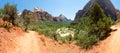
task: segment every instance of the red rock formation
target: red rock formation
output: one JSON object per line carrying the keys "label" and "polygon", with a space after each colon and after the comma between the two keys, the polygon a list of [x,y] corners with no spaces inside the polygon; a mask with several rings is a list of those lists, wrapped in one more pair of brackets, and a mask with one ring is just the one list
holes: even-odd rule
{"label": "red rock formation", "polygon": [[102,8],[104,12],[107,16],[112,17],[115,21],[117,18],[117,13],[116,15],[117,12],[110,0],[90,0],[85,6],[83,9],[84,10],[79,10],[76,14],[75,20],[85,16],[89,16],[90,9],[92,8],[93,4],[97,2]]}
{"label": "red rock formation", "polygon": [[33,18],[34,16],[33,21],[44,20],[48,20],[53,21],[53,19],[52,15],[46,12],[41,10],[36,9],[35,8],[33,12],[29,10],[25,9],[24,10],[21,15],[20,17],[24,18],[25,16],[25,15],[29,14],[33,16]]}

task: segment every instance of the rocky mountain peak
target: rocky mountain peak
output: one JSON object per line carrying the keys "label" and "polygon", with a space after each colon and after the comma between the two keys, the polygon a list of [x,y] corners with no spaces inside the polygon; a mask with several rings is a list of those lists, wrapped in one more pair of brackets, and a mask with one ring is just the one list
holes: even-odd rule
{"label": "rocky mountain peak", "polygon": [[54,17],[54,19],[52,20],[59,22],[71,22],[71,20],[66,17],[62,14],[61,13],[58,17]]}
{"label": "rocky mountain peak", "polygon": [[34,8],[33,12],[29,10],[25,9],[23,11],[21,15],[21,19],[22,18],[26,17],[24,16],[28,14],[33,16],[33,18],[34,16],[33,21],[45,20],[49,20],[52,21],[53,19],[52,15],[47,12],[46,12],[39,8]]}
{"label": "rocky mountain peak", "polygon": [[58,16],[62,19],[63,19],[67,18],[62,14],[61,14]]}
{"label": "rocky mountain peak", "polygon": [[35,7],[34,10],[34,12],[44,12],[41,8],[37,7]]}
{"label": "rocky mountain peak", "polygon": [[63,14],[61,14],[57,17],[53,17],[52,15],[45,11],[44,11],[41,9],[37,7],[36,8],[35,7],[33,11],[32,11],[25,9],[23,11],[20,15],[21,18],[24,18],[26,14],[27,16],[28,14],[33,16],[34,18],[31,19],[34,21],[40,21],[38,20],[47,21],[47,20],[51,21],[64,22],[68,22],[69,21],[70,23],[71,20],[66,18]]}
{"label": "rocky mountain peak", "polygon": [[115,13],[117,13],[115,8],[112,3],[111,0],[90,0],[85,6],[82,10],[80,10],[76,13],[75,20],[76,20],[82,17],[89,16],[90,9],[91,9],[94,3],[98,3],[101,7],[106,15],[109,17],[113,18],[115,21],[117,18],[117,14]]}

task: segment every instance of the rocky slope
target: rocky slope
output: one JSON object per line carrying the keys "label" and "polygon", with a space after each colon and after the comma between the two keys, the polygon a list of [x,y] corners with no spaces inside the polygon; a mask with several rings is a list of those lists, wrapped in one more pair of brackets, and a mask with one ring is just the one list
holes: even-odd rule
{"label": "rocky slope", "polygon": [[76,13],[75,20],[85,16],[88,16],[91,8],[92,8],[92,7],[94,3],[98,3],[102,8],[104,12],[107,16],[112,17],[115,21],[117,18],[117,12],[115,8],[110,0],[90,0],[85,6],[82,10],[80,10]]}
{"label": "rocky slope", "polygon": [[34,8],[34,11],[32,11],[25,9],[24,10],[21,15],[22,19],[23,17],[24,19],[25,15],[29,14],[33,16],[35,21],[42,20],[48,20],[53,21],[53,19],[52,15],[38,8]]}
{"label": "rocky slope", "polygon": [[117,12],[117,18],[120,18],[120,11],[118,9]]}
{"label": "rocky slope", "polygon": [[53,20],[59,22],[71,22],[73,20],[69,19],[66,19],[68,18],[63,15],[61,13],[58,17],[54,17]]}
{"label": "rocky slope", "polygon": [[67,22],[72,21],[68,19],[63,15],[61,15],[57,17],[53,17],[52,15],[45,11],[44,11],[41,9],[37,7],[36,8],[35,7],[33,11],[32,11],[25,9],[23,11],[20,16],[20,14],[17,14],[22,18],[26,17],[24,16],[28,14],[33,16],[35,18],[32,19],[33,21],[44,20],[42,21],[47,20],[52,21],[63,22]]}

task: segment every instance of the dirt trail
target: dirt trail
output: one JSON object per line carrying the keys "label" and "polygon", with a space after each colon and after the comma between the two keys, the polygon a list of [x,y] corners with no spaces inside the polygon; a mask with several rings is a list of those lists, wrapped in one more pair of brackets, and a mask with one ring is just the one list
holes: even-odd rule
{"label": "dirt trail", "polygon": [[17,44],[18,42],[18,46],[16,50],[16,51],[20,53],[40,53],[40,48],[37,36],[34,35],[36,35],[34,31],[28,31],[30,32],[25,34],[25,35],[18,38],[16,38]]}
{"label": "dirt trail", "polygon": [[116,24],[118,25],[114,25],[114,29],[117,29],[117,31],[111,33],[111,38],[109,43],[108,41],[108,47],[109,45],[107,52],[105,53],[120,53],[120,24]]}
{"label": "dirt trail", "polygon": [[79,51],[79,47],[75,45],[69,44],[64,44],[60,42],[58,42],[49,38],[50,37],[46,37],[45,35],[37,35],[39,34],[34,31],[29,31],[29,33],[24,32],[22,29],[18,28],[16,28],[10,32],[9,32],[5,29],[4,28],[0,28],[0,53],[75,53],[73,52],[77,53],[81,53]]}
{"label": "dirt trail", "polygon": [[117,29],[117,31],[111,32],[111,35],[106,39],[96,44],[98,45],[93,46],[93,48],[89,50],[85,50],[80,48],[80,47],[75,45],[74,43],[68,44],[64,44],[58,41],[53,40],[50,38],[44,35],[39,35],[37,32],[33,31],[29,31],[29,33],[24,32],[21,28],[16,28],[14,29],[10,32],[9,32],[5,29],[4,28],[0,28],[0,53],[120,53],[120,24],[117,24],[113,26],[112,29]]}
{"label": "dirt trail", "polygon": [[18,28],[17,27],[17,32],[16,30],[9,32],[5,29],[4,28],[0,28],[0,53],[41,53],[40,50],[39,41],[38,43],[39,40],[34,31],[29,31],[29,33],[25,33],[25,32]]}
{"label": "dirt trail", "polygon": [[117,24],[112,26],[111,29],[113,30],[117,29],[117,30],[110,33],[111,34],[108,38],[104,40],[99,42],[98,45],[93,47],[94,48],[90,50],[85,52],[86,53],[120,53],[120,23]]}

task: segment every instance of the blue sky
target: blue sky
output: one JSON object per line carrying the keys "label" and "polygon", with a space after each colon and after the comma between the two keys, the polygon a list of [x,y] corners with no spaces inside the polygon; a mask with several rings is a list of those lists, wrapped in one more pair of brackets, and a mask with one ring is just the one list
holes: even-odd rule
{"label": "blue sky", "polygon": [[[46,11],[54,16],[59,16],[61,14],[65,15],[66,17],[73,20],[77,11],[83,8],[85,5],[89,0],[0,0],[0,8],[3,8],[4,4],[8,2],[8,3],[13,4],[17,4],[18,12],[21,12],[25,9],[32,10],[35,8],[33,7],[38,7],[44,10],[45,11]],[[120,3],[119,5],[120,1],[120,0],[111,0],[113,4],[115,7],[116,8],[120,10]]]}

